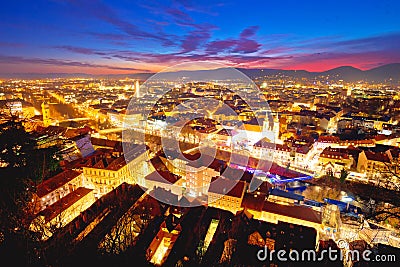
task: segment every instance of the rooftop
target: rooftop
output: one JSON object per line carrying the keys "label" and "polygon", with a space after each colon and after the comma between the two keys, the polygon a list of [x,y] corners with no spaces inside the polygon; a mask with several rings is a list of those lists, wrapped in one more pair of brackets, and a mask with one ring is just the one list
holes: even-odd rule
{"label": "rooftop", "polygon": [[293,206],[283,205],[267,201],[264,202],[263,211],[281,215],[295,218],[311,222],[317,223],[321,223],[321,213],[314,210],[312,208],[300,206]]}
{"label": "rooftop", "polygon": [[71,170],[66,170],[46,180],[37,186],[37,190],[36,195],[40,198],[48,194],[53,191],[69,182],[81,174],[80,172]]}
{"label": "rooftop", "polygon": [[236,134],[236,132],[230,129],[226,129],[224,128],[217,132],[217,134],[227,136],[232,136]]}
{"label": "rooftop", "polygon": [[253,177],[253,174],[247,171],[246,171],[239,169],[228,167],[221,173],[221,176],[230,180],[240,180],[245,181],[249,183]]}
{"label": "rooftop", "polygon": [[67,209],[79,200],[91,192],[94,189],[89,189],[82,187],[80,187],[74,191],[59,200],[45,209],[40,212],[39,215],[41,215],[45,217],[45,221],[48,222]]}
{"label": "rooftop", "polygon": [[122,143],[119,141],[104,139],[91,137],[91,141],[93,145],[98,146],[113,148],[119,150],[122,148]]}
{"label": "rooftop", "polygon": [[169,172],[170,171],[164,171],[158,170],[151,173],[145,177],[145,180],[148,180],[157,182],[174,184],[180,177]]}
{"label": "rooftop", "polygon": [[263,208],[264,203],[266,196],[266,194],[255,194],[245,193],[241,206],[245,208],[246,208],[257,211],[261,211]]}
{"label": "rooftop", "polygon": [[389,157],[386,153],[380,152],[364,151],[366,152],[364,152],[368,160],[374,161],[383,162],[389,163],[390,162],[390,158]]}
{"label": "rooftop", "polygon": [[335,136],[319,136],[318,141],[318,142],[329,143],[338,143],[340,142],[340,138]]}
{"label": "rooftop", "polygon": [[76,164],[82,166],[82,167],[102,169],[117,171],[142,154],[146,151],[146,147],[143,145],[135,145],[125,154],[120,156],[116,158],[112,157],[106,153],[102,153],[97,149],[94,154],[89,157],[82,159],[78,160]]}
{"label": "rooftop", "polygon": [[327,158],[337,158],[348,159],[349,157],[349,155],[346,149],[336,148],[335,148],[328,147],[324,149],[320,155],[320,157]]}
{"label": "rooftop", "polygon": [[221,177],[217,177],[219,178],[212,179],[211,184],[210,182],[209,192],[223,195],[233,196],[231,197],[241,198],[244,192],[245,188],[245,182],[241,181],[234,181]]}

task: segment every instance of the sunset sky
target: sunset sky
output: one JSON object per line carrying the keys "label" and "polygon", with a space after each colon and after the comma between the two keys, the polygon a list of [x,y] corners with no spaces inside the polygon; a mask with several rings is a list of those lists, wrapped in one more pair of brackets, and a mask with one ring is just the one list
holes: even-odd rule
{"label": "sunset sky", "polygon": [[1,1],[0,16],[0,74],[19,73],[81,73],[98,74],[154,72],[181,62],[204,60],[213,60],[233,67],[262,68],[302,69],[312,71],[321,71],[344,65],[350,65],[364,70],[390,63],[400,62],[400,1],[227,1],[192,1],[188,0],[170,1],[90,1],[65,1],[61,0],[47,1]]}

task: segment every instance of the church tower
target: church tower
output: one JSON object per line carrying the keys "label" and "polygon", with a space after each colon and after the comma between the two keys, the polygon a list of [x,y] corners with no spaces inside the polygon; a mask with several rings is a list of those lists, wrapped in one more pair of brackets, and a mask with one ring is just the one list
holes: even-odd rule
{"label": "church tower", "polygon": [[51,122],[50,113],[50,108],[48,103],[47,102],[43,102],[41,106],[42,108],[43,123],[45,127],[49,126]]}
{"label": "church tower", "polygon": [[134,87],[135,89],[135,95],[138,99],[140,96],[140,87],[139,80],[136,80],[135,83]]}
{"label": "church tower", "polygon": [[274,115],[274,123],[273,127],[275,142],[278,142],[280,135],[280,126],[279,117],[277,113],[275,117]]}

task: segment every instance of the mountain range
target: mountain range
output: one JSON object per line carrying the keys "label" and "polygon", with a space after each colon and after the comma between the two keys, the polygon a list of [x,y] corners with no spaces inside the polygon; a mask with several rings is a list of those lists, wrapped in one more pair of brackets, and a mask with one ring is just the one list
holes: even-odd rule
{"label": "mountain range", "polygon": [[290,70],[268,69],[238,69],[251,78],[254,78],[262,76],[268,76],[280,74],[291,77],[296,78],[306,78],[311,79],[329,75],[329,76],[337,79],[341,79],[348,82],[354,82],[362,80],[373,82],[386,82],[391,80],[395,82],[400,81],[400,63],[393,63],[384,65],[364,71],[354,67],[350,66],[343,66],[321,72],[311,72],[303,70]]}
{"label": "mountain range", "polygon": [[[393,63],[384,65],[364,71],[351,66],[343,66],[321,72],[312,72],[304,70],[293,70],[271,69],[267,68],[263,69],[254,69],[238,68],[238,70],[253,79],[264,76],[284,75],[285,76],[295,78],[304,78],[311,79],[329,75],[331,77],[337,80],[341,79],[348,82],[354,82],[362,80],[373,82],[387,82],[391,81],[396,83],[400,81],[400,63]],[[84,78],[129,78],[145,80],[154,75],[153,73],[119,74],[99,75],[95,75],[83,73],[17,73],[13,74],[0,74],[0,78],[36,79],[45,78],[71,78],[75,77]],[[165,72],[157,74],[157,77],[163,79],[174,78],[178,76],[196,79],[204,79],[204,77],[211,80],[219,79],[234,78],[232,76],[241,75],[229,68],[219,68],[221,69],[207,70],[169,72]]]}

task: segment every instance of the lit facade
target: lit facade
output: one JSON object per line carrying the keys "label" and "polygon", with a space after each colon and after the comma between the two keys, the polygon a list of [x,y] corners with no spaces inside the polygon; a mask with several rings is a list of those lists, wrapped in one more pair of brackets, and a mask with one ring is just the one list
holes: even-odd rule
{"label": "lit facade", "polygon": [[[157,234],[150,244],[146,252],[146,256],[149,261],[150,262],[157,266],[163,265],[176,241],[181,233],[182,229],[181,225],[179,223],[177,224],[171,223],[171,225],[165,220],[161,225],[159,230]],[[175,221],[176,217],[170,214],[171,217],[167,218],[166,220],[170,219]]]}
{"label": "lit facade", "polygon": [[37,186],[37,191],[32,201],[35,203],[35,210],[42,210],[58,201],[64,197],[78,188],[82,186],[82,176],[80,172],[70,170],[66,170],[48,179]]}
{"label": "lit facade", "polygon": [[212,182],[208,191],[208,206],[217,208],[229,211],[235,214],[242,209],[241,206],[244,195],[246,188],[246,183],[242,181],[232,181],[222,177],[219,177]]}
{"label": "lit facade", "polygon": [[210,183],[213,177],[217,177],[221,174],[219,172],[212,168],[201,165],[199,166],[197,163],[191,164],[190,163],[186,165],[186,186],[189,193],[193,195],[198,196],[206,195],[208,191]]}
{"label": "lit facade", "polygon": [[93,190],[82,187],[80,187],[46,208],[40,212],[36,218],[31,222],[30,226],[30,230],[41,233],[44,240],[50,237],[55,229],[63,227],[74,219],[82,212],[91,206],[96,200],[93,193]]}
{"label": "lit facade", "polygon": [[135,184],[137,183],[142,185],[145,183],[144,178],[147,175],[152,171],[148,161],[147,151],[141,151],[139,154],[134,156],[127,161],[124,155],[115,159],[108,157],[101,159],[95,164],[93,166],[83,167],[83,183],[85,187],[92,188],[96,197],[101,197],[114,189],[124,182],[131,184]]}
{"label": "lit facade", "polygon": [[369,151],[362,151],[359,155],[358,159],[357,168],[358,171],[364,173],[362,172],[372,173],[378,171],[386,171],[388,167],[387,166],[391,161],[389,155],[384,153],[377,153]]}

